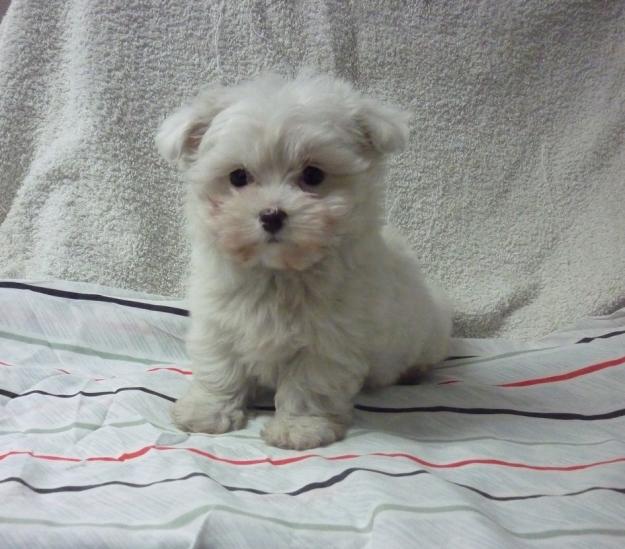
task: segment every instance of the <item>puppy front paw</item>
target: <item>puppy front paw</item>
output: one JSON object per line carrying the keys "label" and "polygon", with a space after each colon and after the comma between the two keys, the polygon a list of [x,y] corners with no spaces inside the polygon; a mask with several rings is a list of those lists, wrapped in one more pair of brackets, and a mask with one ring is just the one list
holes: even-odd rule
{"label": "puppy front paw", "polygon": [[327,418],[315,416],[283,416],[277,415],[268,422],[261,434],[267,444],[286,449],[304,450],[327,445],[344,437],[346,429],[345,425]]}
{"label": "puppy front paw", "polygon": [[200,432],[212,434],[221,434],[229,431],[244,428],[246,421],[246,416],[244,410],[237,408],[230,408],[226,405],[220,406],[204,398],[198,398],[192,395],[186,395],[175,402],[171,410],[171,416],[177,426],[182,430],[189,432]]}

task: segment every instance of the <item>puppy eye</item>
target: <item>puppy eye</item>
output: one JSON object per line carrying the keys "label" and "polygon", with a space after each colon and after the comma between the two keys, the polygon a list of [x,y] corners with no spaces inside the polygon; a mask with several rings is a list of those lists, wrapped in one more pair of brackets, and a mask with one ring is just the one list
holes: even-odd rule
{"label": "puppy eye", "polygon": [[231,183],[234,187],[243,187],[247,185],[251,178],[246,170],[242,169],[238,169],[233,171],[229,174],[229,178]]}
{"label": "puppy eye", "polygon": [[316,167],[312,166],[308,166],[304,168],[301,174],[300,181],[308,186],[317,186],[321,184],[325,178],[325,173],[320,169]]}

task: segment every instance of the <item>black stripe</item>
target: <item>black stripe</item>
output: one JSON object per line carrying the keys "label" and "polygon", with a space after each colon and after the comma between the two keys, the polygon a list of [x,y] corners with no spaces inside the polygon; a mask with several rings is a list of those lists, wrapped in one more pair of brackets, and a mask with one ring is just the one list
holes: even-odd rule
{"label": "black stripe", "polygon": [[[595,340],[600,339],[606,339],[614,337],[625,334],[625,330],[620,330],[607,333],[602,335],[591,337],[586,337],[579,340],[574,343],[577,344],[582,344],[589,343]],[[467,355],[465,356],[451,356],[446,358],[443,362],[447,362],[464,359],[481,358],[489,358],[491,355]]]}
{"label": "black stripe", "polygon": [[275,412],[275,406],[271,405],[265,405],[255,404],[251,406],[252,409],[258,411],[264,411]]}
{"label": "black stripe", "polygon": [[585,420],[589,421],[611,419],[625,416],[625,409],[617,410],[600,414],[587,414],[556,412],[538,412],[499,408],[463,408],[447,406],[416,407],[396,408],[387,408],[355,404],[355,408],[362,411],[374,413],[413,413],[426,412],[435,413],[442,412],[475,415],[510,415],[537,418],[561,420]]}
{"label": "black stripe", "polygon": [[124,387],[111,391],[107,391],[91,392],[81,391],[71,394],[57,394],[39,390],[34,390],[19,394],[2,389],[0,389],[0,394],[8,397],[14,399],[36,394],[58,398],[72,398],[77,396],[94,397],[117,394],[126,391],[138,391],[153,395],[162,398],[171,402],[175,402],[176,398],[164,394],[147,388],[138,386],[139,387]]}
{"label": "black stripe", "polygon": [[[176,307],[140,302],[98,294],[84,293],[37,286],[25,283],[9,281],[0,281],[0,288],[4,288],[26,290],[51,296],[76,300],[83,300],[99,302],[107,302],[129,307],[172,314],[180,316],[189,316],[189,311],[185,309]],[[605,339],[625,334],[625,330],[615,331],[599,336],[581,338],[576,344],[588,343],[597,339]],[[477,358],[483,355],[468,355],[464,356],[451,356],[446,358],[445,361],[451,361],[463,359]]]}
{"label": "black stripe", "polygon": [[[25,283],[9,281],[0,281],[0,288],[17,289],[26,290],[51,296],[77,300],[84,300],[100,302],[107,302],[130,307],[173,314],[180,316],[189,316],[189,311],[185,309],[176,307],[140,302],[98,294],[84,293],[37,286]],[[625,334],[625,330],[612,332],[598,336],[581,338],[576,344],[588,343],[597,339],[605,339]],[[463,359],[476,358],[483,355],[468,355],[464,356],[455,356],[447,357],[444,361],[450,361]]]}
{"label": "black stripe", "polygon": [[[600,414],[585,414],[561,412],[538,412],[501,408],[466,408],[447,406],[434,406],[395,408],[391,408],[354,404],[355,409],[366,412],[387,414],[400,413],[452,413],[472,415],[510,415],[534,418],[561,420],[582,420],[591,421],[612,419],[625,416],[625,408]],[[58,398],[72,398],[77,396],[96,397],[116,394],[126,391],[138,391],[153,395],[175,403],[176,398],[141,386],[135,387],[122,387],[112,391],[89,392],[81,391],[71,394],[57,394],[39,390],[34,390],[19,394],[0,388],[0,394],[13,399],[36,394]],[[275,411],[275,407],[268,405],[255,405],[250,408],[259,411]]]}
{"label": "black stripe", "polygon": [[[602,335],[591,337],[586,337],[579,340],[574,343],[577,344],[582,344],[589,343],[595,340],[600,339],[606,339],[614,337],[625,334],[625,330],[620,330],[607,333]],[[465,356],[451,356],[446,358],[443,362],[447,362],[464,359],[481,358],[488,358],[490,355],[467,355]]]}
{"label": "black stripe", "polygon": [[[41,495],[68,492],[81,492],[108,486],[123,486],[133,488],[144,488],[156,485],[184,481],[194,478],[206,478],[218,484],[227,491],[234,492],[241,491],[261,495],[284,495],[294,497],[305,493],[330,487],[341,482],[356,472],[362,472],[396,478],[433,474],[428,471],[421,469],[399,473],[392,473],[380,470],[368,468],[349,468],[324,481],[312,482],[290,492],[273,492],[247,487],[225,485],[204,472],[194,472],[181,477],[163,479],[144,484],[121,481],[110,481],[96,484],[82,485],[70,485],[47,488],[35,487],[20,477],[10,477],[0,480],[0,484],[12,482],[16,482]],[[609,491],[625,495],[625,488],[620,488],[596,486],[573,492],[558,494],[533,494],[518,496],[497,496],[471,486],[451,481],[447,479],[446,482],[471,491],[487,499],[494,501],[514,501],[543,498],[564,497],[570,497],[580,495],[594,491]]]}
{"label": "black stripe", "polygon": [[82,293],[71,291],[41,287],[18,282],[0,281],[0,288],[8,288],[13,289],[26,290],[51,296],[69,299],[112,303],[128,307],[173,314],[180,316],[189,316],[189,312],[185,309],[174,307],[140,302],[97,294]]}
{"label": "black stripe", "polygon": [[533,494],[522,496],[494,496],[476,488],[466,485],[458,483],[451,483],[457,486],[465,488],[494,501],[515,501],[551,497],[568,497],[580,495],[595,491],[609,491],[622,494],[625,494],[625,488],[604,487],[598,486],[591,487],[578,491],[559,494]]}
{"label": "black stripe", "polygon": [[606,339],[620,335],[625,334],[625,330],[620,330],[622,331],[616,331],[608,333],[603,335],[592,337],[587,337],[583,338],[576,342],[576,344],[581,344],[588,343],[597,339]]}

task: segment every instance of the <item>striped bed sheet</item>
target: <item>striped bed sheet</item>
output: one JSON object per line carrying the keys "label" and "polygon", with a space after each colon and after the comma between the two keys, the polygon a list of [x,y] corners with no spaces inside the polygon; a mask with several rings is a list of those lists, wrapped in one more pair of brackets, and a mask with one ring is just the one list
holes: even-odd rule
{"label": "striped bed sheet", "polygon": [[382,547],[386,549],[417,547],[625,547],[625,309],[607,317],[590,319],[532,344],[494,340],[454,340],[452,356],[422,386],[393,388],[357,397],[354,424],[344,441],[308,452],[288,451],[266,446],[258,435],[271,410],[260,404],[245,429],[223,435],[187,434],[176,429],[169,418],[170,404],[185,390],[191,375],[182,340],[188,318],[182,302],[78,283],[5,281],[0,284],[0,547],[256,547]]}

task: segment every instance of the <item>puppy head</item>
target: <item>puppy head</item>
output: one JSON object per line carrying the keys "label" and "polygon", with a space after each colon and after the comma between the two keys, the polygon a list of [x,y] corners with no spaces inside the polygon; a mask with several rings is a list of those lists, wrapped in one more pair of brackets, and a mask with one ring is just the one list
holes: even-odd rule
{"label": "puppy head", "polygon": [[290,81],[271,75],[230,88],[215,87],[206,90],[164,121],[157,136],[157,145],[162,156],[179,167],[192,185],[191,221],[196,237],[211,239],[220,251],[245,265],[261,265],[274,269],[304,270],[317,262],[348,238],[376,231],[380,222],[378,185],[384,156],[404,147],[409,134],[405,114],[364,97],[345,82],[327,77],[300,77]]}

